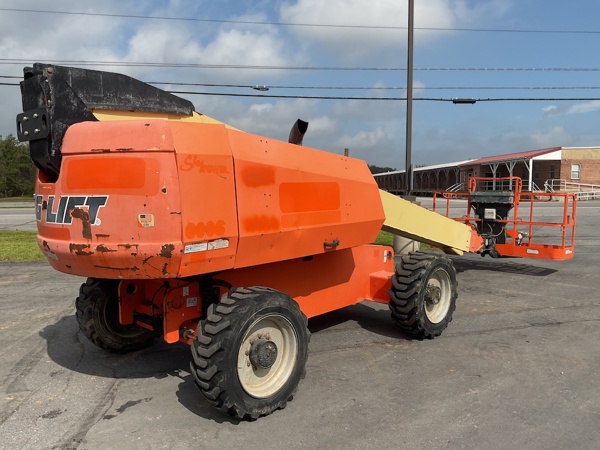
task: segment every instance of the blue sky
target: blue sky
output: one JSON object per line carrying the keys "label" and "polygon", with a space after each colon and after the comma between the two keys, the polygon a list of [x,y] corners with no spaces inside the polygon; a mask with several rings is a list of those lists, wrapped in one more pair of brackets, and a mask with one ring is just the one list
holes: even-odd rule
{"label": "blue sky", "polygon": [[[407,0],[236,0],[222,1],[186,0],[134,2],[107,0],[102,2],[58,0],[49,3],[27,0],[4,0],[0,5],[0,77],[21,76],[23,66],[39,61],[78,66],[64,61],[102,61],[109,64],[102,70],[113,70],[147,81],[271,87],[264,95],[363,97],[405,97],[406,71],[402,70],[364,70],[368,68],[406,68]],[[455,105],[449,102],[415,100],[413,113],[412,162],[417,165],[431,165],[505,153],[559,146],[600,146],[600,101],[584,99],[600,98],[600,78],[600,71],[571,69],[600,69],[600,2],[593,0],[562,2],[535,0],[415,0],[414,98],[582,98],[578,101],[480,101],[473,105]],[[304,145],[338,153],[349,147],[351,155],[374,165],[404,168],[406,106],[404,101],[293,98],[283,99],[180,94],[192,101],[198,111],[250,132],[286,141],[291,126],[298,117],[310,122]],[[21,112],[19,87],[0,85],[0,135],[15,134],[15,115]],[[164,89],[239,94],[261,94],[249,88],[161,85]],[[217,65],[221,68],[130,66],[133,62]],[[290,68],[351,68],[363,70],[294,70]],[[17,78],[0,78],[0,83],[17,83]],[[41,10],[89,14],[48,14]],[[250,69],[246,66],[267,66],[271,69]],[[165,17],[197,20],[166,20]],[[448,70],[460,68],[489,70]]]}

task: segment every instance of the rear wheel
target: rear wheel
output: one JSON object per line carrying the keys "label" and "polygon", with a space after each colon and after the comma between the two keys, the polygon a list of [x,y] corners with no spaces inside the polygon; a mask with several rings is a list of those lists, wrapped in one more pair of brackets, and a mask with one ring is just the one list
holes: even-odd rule
{"label": "rear wheel", "polygon": [[153,332],[137,325],[122,325],[119,320],[118,289],[119,280],[107,280],[88,278],[86,282],[81,285],[79,295],[76,300],[76,315],[80,330],[93,343],[104,350],[114,353],[125,353],[139,350],[151,346],[155,336]]}
{"label": "rear wheel", "polygon": [[456,271],[450,259],[441,252],[433,251],[412,252],[408,255],[403,256],[392,279],[392,287],[390,291],[390,308],[392,316],[399,328],[410,335],[419,338],[432,338],[440,335],[447,327],[452,318],[456,306],[457,288]]}
{"label": "rear wheel", "polygon": [[310,334],[307,328],[307,320],[295,301],[283,293],[266,288],[254,287],[246,289],[236,289],[233,293],[224,295],[220,303],[209,306],[206,319],[199,323],[197,337],[193,341],[191,349],[193,358],[191,364],[196,384],[207,400],[222,411],[238,418],[257,418],[283,408],[293,396],[301,379],[304,378]]}

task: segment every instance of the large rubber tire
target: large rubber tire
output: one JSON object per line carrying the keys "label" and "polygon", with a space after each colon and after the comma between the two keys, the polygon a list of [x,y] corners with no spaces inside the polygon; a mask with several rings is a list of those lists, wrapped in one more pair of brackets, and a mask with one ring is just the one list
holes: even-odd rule
{"label": "large rubber tire", "polygon": [[206,319],[199,323],[196,337],[191,345],[192,357],[191,368],[197,386],[209,403],[228,414],[241,419],[255,419],[283,408],[296,392],[300,380],[304,378],[310,335],[307,326],[307,318],[300,310],[297,303],[287,295],[268,288],[253,287],[245,289],[236,289],[232,294],[223,294],[220,303],[209,305]]}
{"label": "large rubber tire", "polygon": [[89,278],[81,285],[79,295],[76,300],[76,315],[80,330],[95,345],[109,352],[116,353],[127,353],[143,349],[152,345],[155,337],[155,333],[137,325],[122,325],[119,320],[118,293],[119,280],[108,280]]}
{"label": "large rubber tire", "polygon": [[392,281],[389,306],[394,320],[399,328],[406,333],[417,338],[433,338],[440,335],[447,327],[451,321],[456,306],[457,288],[456,271],[451,260],[443,252],[433,251],[419,251],[410,253],[401,258],[401,262],[397,265]]}

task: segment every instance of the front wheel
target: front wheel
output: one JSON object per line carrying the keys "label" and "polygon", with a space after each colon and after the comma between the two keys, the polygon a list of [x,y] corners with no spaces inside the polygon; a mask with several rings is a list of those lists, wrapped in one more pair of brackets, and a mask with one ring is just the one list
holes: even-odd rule
{"label": "front wheel", "polygon": [[254,419],[285,407],[292,398],[300,381],[304,377],[310,336],[307,326],[307,318],[300,310],[296,302],[283,293],[266,288],[254,287],[246,289],[236,289],[233,293],[224,295],[219,303],[209,307],[206,319],[201,321],[191,348],[193,358],[191,365],[197,387],[211,404],[234,417]]}
{"label": "front wheel", "polygon": [[447,327],[451,320],[456,305],[457,293],[456,271],[450,259],[441,252],[433,251],[419,251],[410,253],[402,257],[392,278],[392,286],[390,290],[390,308],[392,316],[398,327],[411,336],[419,338],[433,338],[440,335]]}

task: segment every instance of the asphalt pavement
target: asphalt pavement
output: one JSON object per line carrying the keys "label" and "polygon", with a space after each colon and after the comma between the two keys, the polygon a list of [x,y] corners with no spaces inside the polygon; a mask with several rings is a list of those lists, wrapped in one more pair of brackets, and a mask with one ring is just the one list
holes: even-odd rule
{"label": "asphalt pavement", "polygon": [[18,230],[33,231],[37,230],[37,225],[35,217],[35,206],[32,200],[31,202],[4,202],[0,203],[0,230]]}
{"label": "asphalt pavement", "polygon": [[83,279],[56,272],[45,263],[0,263],[0,449],[370,449],[596,449],[600,447],[600,296],[598,220],[600,216],[600,202],[580,203],[575,258],[566,262],[482,257],[475,255],[452,257],[458,272],[459,296],[453,322],[438,339],[418,341],[406,337],[393,324],[385,305],[363,303],[308,321],[312,336],[306,376],[288,407],[256,421],[237,421],[209,407],[195,387],[189,369],[189,347],[158,342],[148,350],[126,355],[111,355],[92,345],[79,333],[74,314],[74,298]]}

